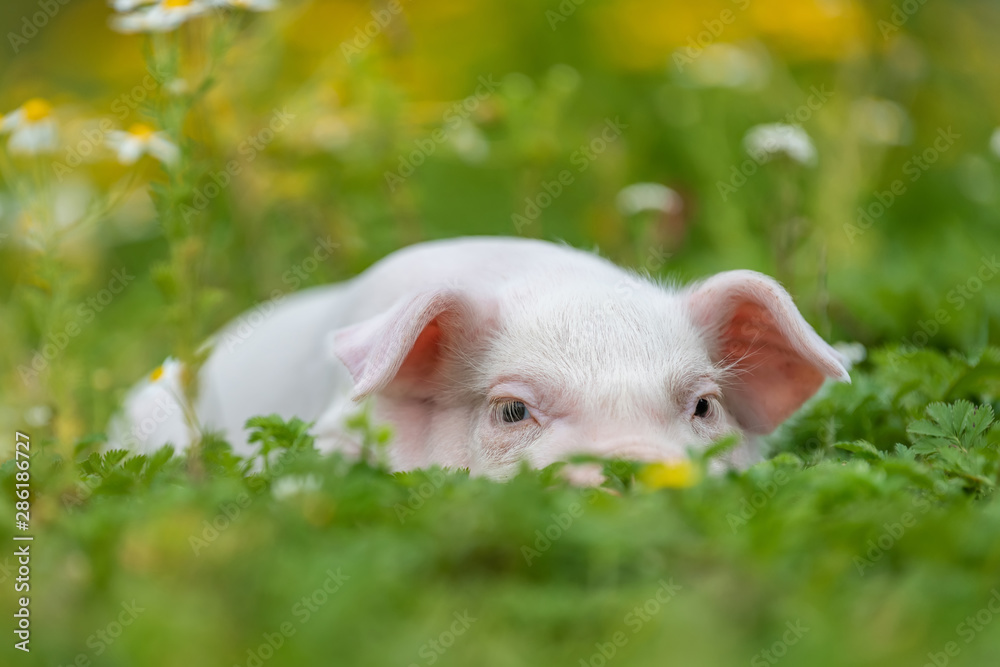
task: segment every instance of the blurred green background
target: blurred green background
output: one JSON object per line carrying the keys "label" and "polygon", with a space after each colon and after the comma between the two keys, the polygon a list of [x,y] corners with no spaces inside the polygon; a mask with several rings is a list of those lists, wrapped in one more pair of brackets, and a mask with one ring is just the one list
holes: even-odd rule
{"label": "blurred green background", "polygon": [[[376,2],[283,2],[280,10],[241,17],[241,32],[213,67],[214,85],[184,119],[191,201],[231,159],[242,171],[200,212],[196,287],[216,293],[189,335],[197,339],[289,283],[281,278],[313,252],[317,237],[330,236],[341,247],[300,283],[319,284],[352,275],[397,247],[426,239],[468,234],[523,234],[595,248],[621,263],[686,280],[733,268],[753,268],[780,277],[824,337],[873,345],[891,340],[971,350],[997,339],[1000,293],[994,281],[954,298],[1000,244],[998,155],[989,148],[1000,110],[999,5],[988,0],[922,4],[909,15],[889,2],[728,0],[693,3],[589,0],[578,5],[532,2],[406,2],[398,15]],[[60,146],[53,154],[6,170],[44,170],[56,212],[47,225],[19,204],[11,182],[0,190],[5,238],[0,247],[3,425],[19,422],[25,410],[53,414],[43,425],[66,441],[100,428],[132,380],[178,350],[154,271],[171,253],[144,182],[165,180],[156,162],[146,157],[135,167],[121,166],[99,141],[81,165],[55,179],[53,162],[66,163],[103,118],[122,128],[154,118],[142,35],[121,35],[107,28],[111,9],[98,1],[70,1],[26,44],[0,49],[0,109],[12,110],[33,96],[50,100],[60,126]],[[813,166],[781,158],[759,166],[735,192],[719,190],[749,158],[742,138],[753,127],[796,116],[817,149]],[[103,289],[120,266],[137,278],[62,350],[42,375],[26,384],[17,372],[62,325],[73,305]],[[660,182],[681,196],[670,212],[626,215],[616,205],[616,194],[633,182]],[[204,77],[210,16],[182,27],[188,61],[177,78],[191,89]],[[108,213],[74,226],[82,211],[134,171],[140,172],[129,194]],[[518,231],[514,219],[566,168],[575,181]],[[616,117],[628,127],[580,172],[572,157]],[[283,108],[295,117],[251,158],[239,149]],[[2,24],[18,35],[37,4],[18,0],[0,6]],[[913,163],[948,129],[957,137],[924,171]],[[898,179],[906,189],[879,217],[861,218]],[[389,178],[416,150],[425,158],[401,184]],[[913,338],[939,308],[949,319],[933,336]],[[370,40],[357,39],[381,10],[393,19]],[[63,311],[38,306],[48,290],[60,295]],[[40,253],[56,266],[42,275]]]}
{"label": "blurred green background", "polygon": [[[901,345],[906,357],[920,349],[976,352],[1000,342],[1000,288],[994,257],[1000,247],[1000,3],[990,0],[937,2],[830,0],[478,0],[387,3],[284,0],[270,12],[210,12],[160,36],[125,35],[108,28],[113,9],[99,0],[6,0],[0,7],[0,113],[8,114],[35,97],[49,102],[59,141],[52,152],[24,156],[0,148],[0,432],[30,428],[34,439],[68,459],[79,441],[101,432],[130,385],[171,355],[192,360],[198,343],[232,317],[275,294],[349,277],[398,247],[423,240],[473,234],[524,235],[595,248],[622,264],[685,282],[722,269],[751,268],[776,276],[789,288],[808,320],[830,341]],[[311,538],[268,530],[232,546],[219,566],[238,568],[243,552],[264,546],[278,581],[252,594],[269,599],[313,565],[296,574],[295,545]],[[109,145],[107,127],[127,129],[138,122],[160,129],[181,149],[179,162],[165,166],[147,155],[134,165],[122,165]],[[379,571],[353,573],[359,588],[336,604],[366,605],[369,620],[383,613],[371,599],[383,573],[399,586],[424,566],[445,572],[463,560],[394,566],[377,560],[378,550],[354,546],[356,563],[374,557]],[[815,149],[814,160],[779,154],[762,164],[748,150],[747,133],[772,123],[795,123]],[[168,637],[191,635],[192,647],[159,664],[197,664],[195,647],[208,643],[211,596],[203,591],[183,601],[199,611],[176,610]],[[141,572],[170,576],[141,536],[114,549]],[[579,639],[569,620],[577,598],[569,594],[551,613],[542,642]],[[51,579],[98,576],[73,591],[101,590],[101,566],[72,556]],[[700,659],[726,665],[740,650],[707,634]],[[663,207],[636,204],[639,182],[669,187]],[[801,595],[848,606],[829,577]],[[901,606],[870,622],[906,636]],[[117,271],[134,276],[119,294],[94,306]],[[519,664],[517,652],[496,641],[491,664]],[[311,262],[319,238],[338,244],[331,258]],[[356,646],[341,663],[331,646],[330,664],[370,664]],[[738,587],[744,579],[730,568],[710,585]],[[239,608],[236,584],[228,581],[222,610]],[[157,646],[154,634],[132,634],[130,646]],[[471,559],[488,570],[493,562],[470,541]],[[381,545],[384,527],[350,538]],[[530,594],[513,589],[506,603],[534,605]],[[214,488],[199,503],[221,502],[232,489]],[[757,553],[776,583],[785,569]],[[596,525],[591,549],[606,538],[608,526]],[[566,170],[573,178],[553,197],[553,185]],[[245,634],[217,638],[221,647],[246,641]],[[392,659],[428,664],[401,649]],[[546,514],[551,498],[525,512]],[[766,585],[742,602],[765,599]],[[483,482],[476,493],[504,494]],[[881,590],[865,588],[864,599],[879,599]],[[385,558],[398,564],[399,542]],[[287,650],[275,662],[297,664]],[[328,532],[322,545],[344,544]],[[767,632],[787,620],[778,612]],[[157,497],[164,508],[179,499]]]}

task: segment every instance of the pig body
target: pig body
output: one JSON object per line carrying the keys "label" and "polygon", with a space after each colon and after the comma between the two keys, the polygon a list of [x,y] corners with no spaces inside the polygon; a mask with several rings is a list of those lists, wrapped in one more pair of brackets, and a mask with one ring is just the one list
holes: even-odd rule
{"label": "pig body", "polygon": [[[252,416],[271,413],[313,421],[318,448],[356,453],[359,447],[343,422],[370,399],[374,421],[388,423],[395,433],[389,449],[390,465],[400,470],[437,464],[502,477],[525,461],[538,468],[576,454],[651,460],[677,460],[731,432],[740,434],[743,442],[729,454],[728,464],[743,467],[757,459],[756,436],[770,431],[818,389],[825,377],[847,380],[842,360],[803,320],[785,291],[769,277],[747,271],[726,272],[687,288],[666,286],[624,270],[591,253],[532,239],[469,238],[418,244],[392,254],[349,282],[308,290],[250,311],[218,334],[199,378],[199,395],[192,411],[179,404],[175,368],[158,381],[143,383],[129,396],[120,432],[131,427],[133,449],[151,450],[169,441],[181,448],[188,444],[183,421],[223,433],[240,453],[248,453],[244,423]],[[159,420],[149,417],[154,405],[161,411]]]}

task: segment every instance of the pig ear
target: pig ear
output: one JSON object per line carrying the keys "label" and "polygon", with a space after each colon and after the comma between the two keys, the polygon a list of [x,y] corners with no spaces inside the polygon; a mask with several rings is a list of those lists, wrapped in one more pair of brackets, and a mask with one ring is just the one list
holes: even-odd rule
{"label": "pig ear", "polygon": [[328,348],[347,367],[355,382],[352,400],[359,400],[385,388],[394,381],[405,382],[411,390],[416,387],[430,388],[439,365],[445,345],[455,346],[482,327],[474,305],[462,291],[451,289],[441,289],[424,292],[402,300],[386,312],[365,321],[332,332],[327,339]]}
{"label": "pig ear", "polygon": [[843,357],[821,339],[800,314],[788,293],[773,279],[753,271],[737,270],[718,274],[691,288],[687,297],[693,320],[708,335],[713,362],[734,371],[730,382],[723,391],[727,405],[742,427],[750,432],[764,434],[772,431],[815,393],[826,377],[850,382]]}

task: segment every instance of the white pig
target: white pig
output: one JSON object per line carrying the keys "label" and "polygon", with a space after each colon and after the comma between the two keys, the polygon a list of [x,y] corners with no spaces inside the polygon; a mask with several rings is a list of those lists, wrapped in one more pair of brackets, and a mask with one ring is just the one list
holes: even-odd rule
{"label": "white pig", "polygon": [[773,279],[747,269],[725,272],[684,288],[662,284],[622,269],[594,254],[538,240],[482,237],[423,243],[395,252],[352,280],[303,292],[256,309],[219,332],[199,378],[199,393],[193,412],[179,404],[179,367],[172,363],[157,381],[147,380],[132,391],[114,431],[136,451],[149,451],[169,442],[182,449],[190,443],[189,424],[223,433],[239,453],[249,453],[245,423],[250,416],[273,413],[313,421],[318,449],[357,453],[359,444],[343,424],[363,400],[372,401],[373,420],[391,425],[394,435],[388,451],[391,466],[398,471],[436,464],[497,477],[507,476],[524,461],[537,468],[579,454],[650,461],[676,461],[732,432],[742,438],[725,463],[743,468],[759,458],[757,436],[769,433],[815,393],[826,377],[849,382],[844,360],[803,319],[785,290]]}

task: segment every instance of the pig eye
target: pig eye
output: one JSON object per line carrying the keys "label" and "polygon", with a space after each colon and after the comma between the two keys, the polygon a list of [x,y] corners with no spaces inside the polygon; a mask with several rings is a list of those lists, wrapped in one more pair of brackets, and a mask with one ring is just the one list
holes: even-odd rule
{"label": "pig eye", "polygon": [[513,424],[524,420],[530,415],[524,402],[516,401],[505,401],[497,406],[497,413],[500,420],[504,423]]}
{"label": "pig eye", "polygon": [[699,398],[696,404],[694,412],[694,416],[698,418],[703,418],[707,416],[710,410],[710,403],[707,398],[701,397],[703,398]]}

